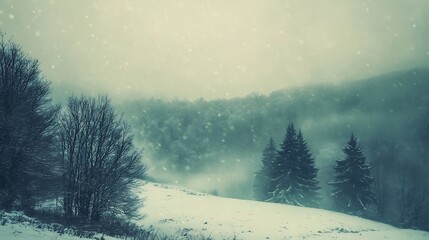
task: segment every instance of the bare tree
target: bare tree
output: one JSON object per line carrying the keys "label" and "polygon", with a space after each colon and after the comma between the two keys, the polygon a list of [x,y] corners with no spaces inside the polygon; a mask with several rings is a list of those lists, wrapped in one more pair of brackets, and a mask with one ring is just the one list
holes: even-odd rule
{"label": "bare tree", "polygon": [[102,216],[108,214],[132,215],[137,202],[133,198],[132,189],[136,180],[142,177],[145,169],[141,161],[141,154],[134,147],[128,126],[123,122],[122,117],[117,116],[107,97],[90,98],[83,96],[79,98],[75,97],[69,98],[67,109],[61,120],[61,131],[62,157],[64,168],[64,211],[67,218],[84,222],[95,223],[99,222]]}
{"label": "bare tree", "polygon": [[26,210],[30,209],[34,206],[36,195],[41,192],[42,182],[48,180],[54,176],[52,170],[57,169],[54,156],[52,155],[56,128],[55,122],[59,110],[59,106],[53,106],[49,97],[49,82],[42,80],[37,60],[32,59],[22,51],[20,46],[16,45],[10,40],[6,40],[4,34],[0,34],[0,208],[7,209],[18,208]]}
{"label": "bare tree", "polygon": [[399,167],[398,181],[399,185],[398,192],[399,197],[398,200],[399,205],[400,217],[399,222],[402,227],[409,228],[417,228],[422,225],[421,220],[422,215],[428,202],[428,191],[427,186],[425,182],[427,168],[422,165],[418,163],[412,163],[412,165],[408,162]]}
{"label": "bare tree", "polygon": [[392,140],[388,139],[373,139],[368,147],[371,154],[371,158],[372,160],[371,165],[373,168],[372,175],[374,179],[374,190],[376,199],[377,207],[377,212],[378,216],[382,219],[388,218],[388,209],[392,203],[392,198],[396,195],[392,193],[393,189],[392,188],[393,183],[391,181],[394,176],[394,167],[398,164],[397,162],[400,157],[401,145]]}

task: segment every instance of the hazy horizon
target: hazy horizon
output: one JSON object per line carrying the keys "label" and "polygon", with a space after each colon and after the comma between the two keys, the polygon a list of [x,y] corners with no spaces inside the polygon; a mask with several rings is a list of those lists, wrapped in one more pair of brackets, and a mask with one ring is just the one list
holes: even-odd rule
{"label": "hazy horizon", "polygon": [[68,1],[43,0],[23,1],[5,0],[0,3],[0,29],[20,45],[31,56],[40,61],[43,75],[51,82],[54,99],[62,99],[72,94],[107,94],[116,100],[131,100],[150,97],[166,99],[210,99],[240,97],[255,92],[266,94],[279,89],[323,82],[340,82],[344,80],[360,79],[398,70],[429,66],[429,2],[424,0],[406,1],[282,1],[203,1],[191,0],[179,2],[167,1]]}
{"label": "hazy horizon", "polygon": [[[180,195],[205,195],[203,212],[218,202],[208,201],[205,194],[194,194],[194,190],[226,198],[270,202],[267,208],[275,209],[277,204],[321,208],[359,216],[404,228],[429,231],[429,0],[210,0],[157,1],[157,0],[0,0],[0,211],[21,210],[65,224],[65,229],[72,225],[83,228],[77,230],[111,230],[111,233],[146,239],[146,225],[134,225],[128,217],[145,215],[139,210],[141,201],[133,195],[155,194],[138,190],[137,180],[180,186]],[[168,227],[178,219],[180,229],[174,229],[174,237],[193,237],[189,232],[210,234],[209,238],[224,237],[216,233],[211,235],[206,226],[214,226],[213,219],[199,219],[197,225],[184,229],[183,219],[196,219],[194,214],[179,219],[174,214],[183,204],[176,204],[174,195],[156,199],[164,201],[173,207],[164,211],[155,223]],[[341,224],[324,232],[330,237],[335,231],[342,234],[359,234]],[[147,232],[157,235],[153,238],[164,238],[150,227]],[[247,236],[255,230],[243,224]],[[223,220],[230,222],[235,210]],[[33,65],[33,58],[39,61],[40,66]],[[253,219],[254,215],[245,213],[246,218]],[[262,222],[270,224],[269,216]]]}

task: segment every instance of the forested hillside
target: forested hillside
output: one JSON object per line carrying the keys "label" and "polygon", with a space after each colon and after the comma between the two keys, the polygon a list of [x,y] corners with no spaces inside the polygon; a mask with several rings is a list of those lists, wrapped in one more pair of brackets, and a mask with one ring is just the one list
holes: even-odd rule
{"label": "forested hillside", "polygon": [[[322,84],[301,88],[293,88],[274,92],[268,96],[252,94],[243,98],[208,101],[201,99],[194,101],[167,101],[152,99],[122,105],[135,130],[136,139],[145,149],[146,159],[151,167],[149,171],[152,177],[159,181],[174,182],[220,195],[244,198],[252,198],[251,193],[253,175],[260,165],[262,151],[271,136],[278,144],[286,130],[287,125],[292,122],[303,131],[318,166],[324,206],[330,207],[329,195],[332,189],[326,184],[332,179],[334,162],[342,157],[341,149],[352,132],[356,133],[372,166],[378,201],[383,203],[379,211],[383,213],[388,206],[401,206],[392,218],[418,218],[409,216],[404,213],[418,207],[409,202],[417,203],[428,195],[423,189],[425,172],[428,168],[429,116],[429,69],[416,69],[407,71],[395,72],[365,80],[351,81],[340,84]],[[210,173],[203,177],[202,173]]]}

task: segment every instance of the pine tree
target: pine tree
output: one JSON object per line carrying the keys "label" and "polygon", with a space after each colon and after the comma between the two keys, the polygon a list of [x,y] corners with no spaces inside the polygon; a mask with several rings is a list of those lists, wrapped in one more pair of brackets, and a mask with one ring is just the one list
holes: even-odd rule
{"label": "pine tree", "polygon": [[301,177],[304,181],[302,184],[302,193],[306,206],[319,206],[318,190],[320,189],[318,186],[318,182],[316,179],[318,170],[315,166],[314,160],[305,140],[300,129],[297,136],[298,146],[298,151],[297,153],[299,158],[299,162]]}
{"label": "pine tree", "polygon": [[262,156],[262,166],[260,170],[255,174],[254,185],[254,198],[259,201],[264,201],[270,198],[269,192],[270,176],[271,170],[275,160],[277,157],[277,152],[275,144],[271,137],[269,141],[263,152]]}
{"label": "pine tree", "polygon": [[371,189],[371,185],[373,181],[372,177],[370,175],[370,166],[365,162],[366,158],[363,151],[357,142],[357,140],[352,133],[349,143],[343,148],[344,155],[346,155],[344,160],[338,160],[336,165],[334,168],[336,172],[335,181],[330,183],[334,188],[332,195],[335,199],[337,204],[341,210],[350,213],[359,214],[365,211],[368,204],[374,201],[374,195]]}
{"label": "pine tree", "polygon": [[271,180],[269,190],[270,188],[271,197],[268,201],[279,203],[297,205],[302,206],[303,198],[301,186],[304,181],[301,177],[298,154],[298,140],[296,131],[293,124],[289,124],[285,137],[281,145],[280,144],[281,149],[278,153],[278,156],[271,170]]}

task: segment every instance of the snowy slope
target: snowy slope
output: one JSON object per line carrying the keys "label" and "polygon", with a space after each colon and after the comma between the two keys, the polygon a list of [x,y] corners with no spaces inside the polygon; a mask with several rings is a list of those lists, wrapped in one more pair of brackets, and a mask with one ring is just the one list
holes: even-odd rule
{"label": "snowy slope", "polygon": [[140,211],[147,216],[138,223],[146,227],[150,226],[167,235],[181,235],[183,239],[190,235],[205,236],[219,239],[275,239],[400,239],[429,239],[429,232],[398,229],[388,225],[343,214],[324,210],[305,208],[269,203],[223,198],[194,192],[176,187],[150,183],[142,187],[139,193],[146,198],[145,207]]}
{"label": "snowy slope", "polygon": [[[82,238],[65,233],[61,234],[55,230],[56,226],[55,224],[49,224],[51,225],[41,223],[33,218],[24,215],[18,212],[12,213],[0,213],[0,240],[83,240],[89,238]],[[100,234],[96,234],[92,239],[100,239],[102,235]],[[104,235],[104,239],[109,240],[116,240],[116,238],[105,236]],[[66,229],[66,231],[71,231],[71,229]]]}
{"label": "snowy slope", "polygon": [[[138,190],[141,196],[145,198],[144,207],[140,210],[146,217],[136,222],[146,228],[151,227],[161,233],[171,236],[175,239],[186,239],[190,236],[203,236],[215,239],[274,239],[278,240],[285,239],[368,239],[412,240],[429,239],[429,232],[398,229],[388,225],[343,214],[317,209],[305,208],[276,204],[225,198],[190,191],[182,188],[152,183],[148,183]],[[0,224],[0,240],[22,240],[26,239],[39,240],[70,240],[85,239],[65,234],[60,234],[51,229],[56,226],[41,227],[34,219],[19,215],[19,213],[2,213]],[[113,240],[115,238],[105,237],[105,239]],[[22,220],[15,221],[16,217]],[[96,234],[99,239],[101,234]]]}

